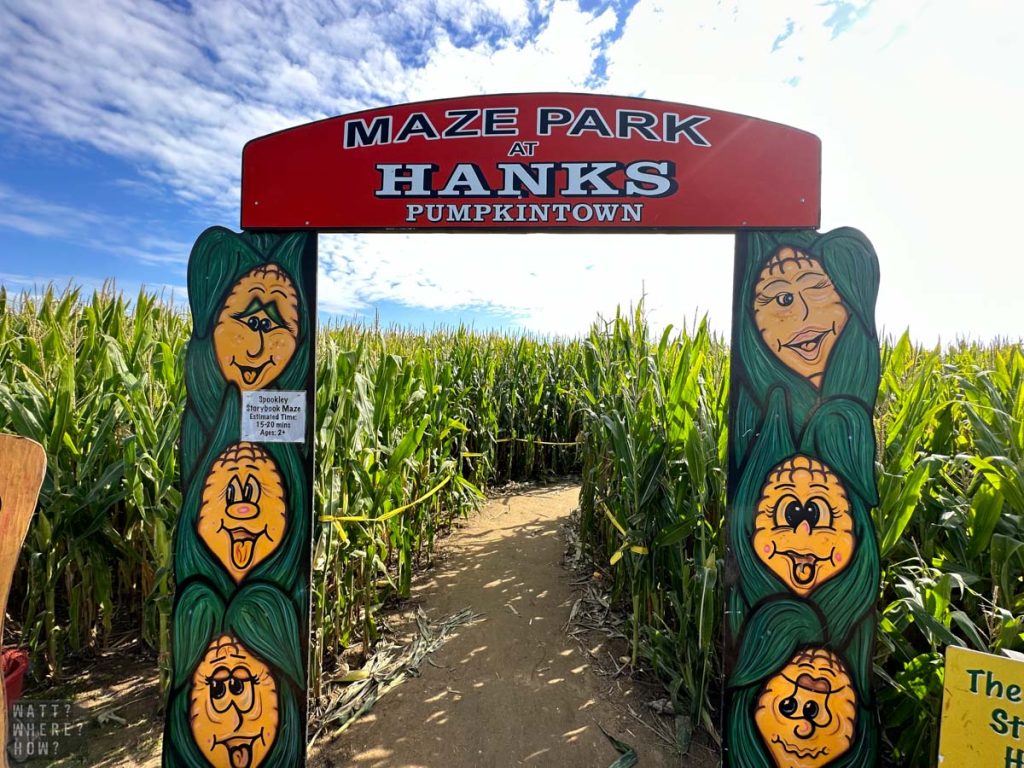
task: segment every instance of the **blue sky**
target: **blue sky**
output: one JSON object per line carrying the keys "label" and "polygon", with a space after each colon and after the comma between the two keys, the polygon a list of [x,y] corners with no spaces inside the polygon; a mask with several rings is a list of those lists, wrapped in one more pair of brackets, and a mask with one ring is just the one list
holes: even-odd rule
{"label": "blue sky", "polygon": [[[1024,96],[1024,13],[1019,2],[912,0],[696,0],[421,0],[319,3],[111,0],[99,3],[0,0],[5,20],[0,26],[0,283],[15,291],[53,282],[96,286],[111,278],[130,293],[141,285],[183,298],[187,255],[196,235],[208,225],[238,226],[240,148],[250,138],[324,117],[407,101],[482,93],[552,90],[637,95],[755,115],[812,131],[823,140],[823,228],[856,225],[874,241],[883,268],[878,320],[891,333],[907,327],[922,341],[1020,336],[1024,264],[1004,230],[1015,225],[1024,160],[1016,129]],[[321,237],[321,301],[324,312],[418,325],[464,321],[480,327],[516,327],[544,333],[575,333],[645,294],[653,322],[680,324],[706,312],[722,333],[729,326],[732,246],[729,236],[335,235]]]}

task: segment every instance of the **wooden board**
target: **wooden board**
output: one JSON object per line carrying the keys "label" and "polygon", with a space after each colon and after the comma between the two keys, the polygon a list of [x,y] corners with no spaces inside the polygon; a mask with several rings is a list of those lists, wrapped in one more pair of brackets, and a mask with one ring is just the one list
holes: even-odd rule
{"label": "wooden board", "polygon": [[872,418],[879,380],[879,351],[874,319],[879,267],[872,245],[856,230],[840,229],[824,234],[808,231],[737,234],[729,418],[729,510],[727,520],[725,664],[725,765],[787,768],[829,766],[874,766],[877,755],[877,719],[871,681],[879,574],[879,552],[869,510],[878,503],[874,472],[875,441]]}
{"label": "wooden board", "polygon": [[946,650],[938,761],[942,768],[974,768],[978,766],[1006,766],[1013,768],[1024,766],[1024,660],[950,646]]}
{"label": "wooden board", "polygon": [[[186,356],[187,404],[182,427],[181,453],[183,502],[174,545],[175,600],[173,614],[172,678],[164,736],[164,766],[196,768],[300,768],[305,764],[314,409],[313,394],[316,317],[316,235],[307,233],[241,234],[215,227],[200,235],[189,260],[188,288],[194,328]],[[242,425],[261,439],[241,439]]]}
{"label": "wooden board", "polygon": [[[46,457],[43,447],[38,443],[29,439],[9,434],[0,434],[0,604],[3,610],[0,614],[0,637],[2,637],[7,602],[14,572],[36,505],[46,468]],[[4,686],[0,686],[0,745],[7,745],[7,715]],[[6,747],[0,751],[0,766],[7,767]]]}

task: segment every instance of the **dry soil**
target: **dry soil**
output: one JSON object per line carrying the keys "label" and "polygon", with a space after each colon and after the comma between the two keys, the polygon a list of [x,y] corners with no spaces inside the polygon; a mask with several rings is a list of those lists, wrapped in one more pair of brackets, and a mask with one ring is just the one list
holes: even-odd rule
{"label": "dry soil", "polygon": [[323,768],[338,766],[444,768],[528,765],[591,768],[610,765],[619,756],[600,728],[635,747],[642,766],[682,765],[672,749],[630,714],[628,704],[639,714],[652,694],[646,688],[595,674],[593,664],[609,657],[605,642],[579,644],[565,632],[574,596],[573,575],[563,567],[564,540],[560,529],[578,499],[578,485],[557,485],[493,499],[445,543],[446,561],[416,583],[413,598],[434,621],[468,607],[486,619],[463,628],[423,665],[421,677],[406,682],[375,705],[374,710],[337,739],[314,747],[312,767]]}
{"label": "dry soil", "polygon": [[[595,664],[607,669],[624,650],[599,636],[577,641],[565,631],[574,597],[574,575],[563,566],[564,541],[561,528],[577,501],[578,486],[561,484],[496,497],[439,544],[434,566],[414,580],[413,598],[389,617],[399,631],[413,627],[414,608],[420,607],[432,621],[469,608],[482,617],[463,627],[421,666],[421,674],[390,691],[368,713],[338,737],[323,737],[310,752],[311,768],[359,767],[454,768],[525,765],[592,768],[608,766],[619,756],[600,728],[636,748],[642,767],[715,765],[714,755],[696,744],[683,759],[651,729],[657,719],[644,705],[658,692],[619,675],[597,674]],[[109,711],[117,718],[101,724],[92,716],[83,753],[29,765],[159,767],[161,722],[157,686],[150,662],[124,656],[104,659],[70,686],[77,702],[94,713]]]}

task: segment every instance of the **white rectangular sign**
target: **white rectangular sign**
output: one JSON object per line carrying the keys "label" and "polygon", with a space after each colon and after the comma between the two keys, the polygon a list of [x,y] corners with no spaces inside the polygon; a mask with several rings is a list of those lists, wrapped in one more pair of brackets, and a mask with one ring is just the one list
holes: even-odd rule
{"label": "white rectangular sign", "polygon": [[268,390],[242,391],[241,439],[245,441],[268,443],[279,442],[304,442],[306,435],[306,393],[302,391]]}

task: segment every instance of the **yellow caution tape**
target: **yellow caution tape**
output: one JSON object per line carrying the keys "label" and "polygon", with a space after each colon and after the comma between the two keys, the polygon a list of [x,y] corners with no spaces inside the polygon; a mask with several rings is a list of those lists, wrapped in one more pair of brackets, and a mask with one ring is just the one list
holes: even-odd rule
{"label": "yellow caution tape", "polygon": [[452,480],[455,474],[450,474],[447,478],[423,495],[415,500],[403,506],[394,509],[376,518],[371,518],[367,516],[320,516],[320,522],[332,522],[341,532],[341,526],[337,524],[344,522],[363,522],[376,523],[386,521],[410,509],[434,495]]}
{"label": "yellow caution tape", "polygon": [[508,437],[495,439],[495,443],[503,443],[512,441],[536,444],[542,445],[559,446],[567,447],[580,445],[580,443],[575,441],[571,442],[555,442],[539,440],[531,440],[524,438],[516,438]]}

